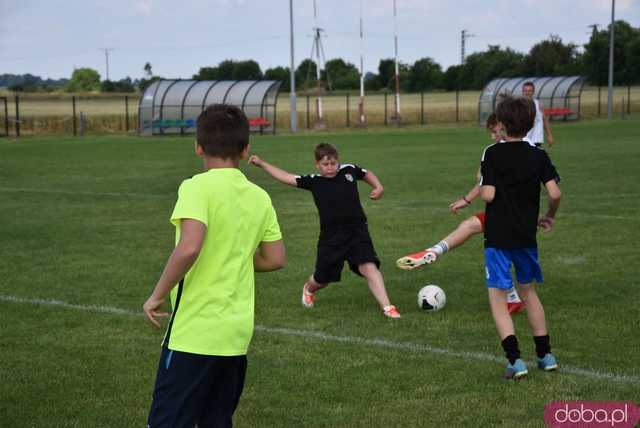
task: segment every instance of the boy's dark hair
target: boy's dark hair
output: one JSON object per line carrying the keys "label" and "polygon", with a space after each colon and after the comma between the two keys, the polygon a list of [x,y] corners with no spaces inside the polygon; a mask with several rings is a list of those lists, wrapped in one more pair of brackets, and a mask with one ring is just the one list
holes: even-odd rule
{"label": "boy's dark hair", "polygon": [[326,156],[333,158],[338,159],[338,153],[337,148],[333,145],[329,143],[319,143],[315,148],[314,153],[316,161],[320,161]]}
{"label": "boy's dark hair", "polygon": [[486,121],[486,129],[491,129],[495,126],[497,125],[498,121],[495,113],[491,113],[493,114],[489,115]]}
{"label": "boy's dark hair", "polygon": [[528,81],[524,83],[523,84],[523,89],[525,86],[529,86],[532,87],[535,91],[535,86],[533,82],[532,81]]}
{"label": "boy's dark hair", "polygon": [[196,140],[198,145],[202,147],[204,151],[208,156],[226,159],[239,159],[242,152],[249,143],[249,125],[246,116],[242,110],[235,106],[219,104],[214,104],[209,106],[199,114],[197,121],[197,127]]}
{"label": "boy's dark hair", "polygon": [[501,99],[496,108],[496,116],[498,121],[502,123],[508,136],[517,138],[525,136],[533,126],[536,114],[534,102],[531,99],[523,97],[515,97],[508,95],[504,95]]}

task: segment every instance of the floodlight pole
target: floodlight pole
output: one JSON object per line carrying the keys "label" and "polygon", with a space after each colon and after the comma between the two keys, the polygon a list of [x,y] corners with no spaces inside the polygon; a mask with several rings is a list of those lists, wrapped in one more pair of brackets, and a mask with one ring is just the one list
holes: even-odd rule
{"label": "floodlight pole", "polygon": [[395,119],[398,124],[400,123],[400,94],[399,73],[398,50],[397,22],[397,15],[396,0],[394,0],[393,3],[394,25],[394,40],[395,62]]}
{"label": "floodlight pole", "polygon": [[297,133],[297,105],[295,83],[295,68],[294,55],[294,30],[293,7],[293,0],[289,0],[290,12],[290,129],[292,133]]}
{"label": "floodlight pole", "polygon": [[613,86],[614,64],[614,46],[615,12],[615,0],[612,0],[611,13],[610,37],[609,58],[608,86],[608,118],[610,121],[613,117]]}
{"label": "floodlight pole", "polygon": [[322,47],[321,34],[323,30],[318,26],[317,17],[317,11],[316,0],[313,1],[314,23],[314,39],[311,56],[312,58],[315,49],[316,59],[316,111],[317,115],[316,118],[315,129],[320,130],[326,129],[326,125],[323,116],[322,104],[321,87],[321,64],[324,65],[323,59],[324,55],[324,52]]}
{"label": "floodlight pole", "polygon": [[365,126],[366,121],[364,111],[364,79],[363,56],[364,49],[363,44],[363,17],[362,19],[363,9],[362,0],[360,0],[360,22],[359,20],[360,28],[360,91],[359,114],[360,121],[359,119],[360,126]]}

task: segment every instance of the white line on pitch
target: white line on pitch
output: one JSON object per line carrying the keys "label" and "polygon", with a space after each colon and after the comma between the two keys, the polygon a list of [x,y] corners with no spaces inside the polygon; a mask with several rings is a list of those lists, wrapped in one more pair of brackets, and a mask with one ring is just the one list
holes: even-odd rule
{"label": "white line on pitch", "polygon": [[[427,353],[472,360],[495,362],[503,362],[503,359],[491,354],[479,352],[455,351],[444,348],[433,347],[428,345],[405,342],[396,342],[378,338],[370,339],[354,336],[338,336],[316,331],[301,330],[282,327],[273,327],[256,325],[255,330],[262,333],[274,334],[341,343],[371,347],[403,350],[421,353]],[[0,294],[0,301],[35,305],[56,306],[69,309],[120,315],[142,316],[142,312],[119,308],[106,306],[71,304],[63,301],[44,299],[28,299],[10,295]],[[602,372],[594,370],[562,365],[562,372],[568,373],[594,379],[603,380],[620,383],[640,384],[640,377]]]}
{"label": "white line on pitch", "polygon": [[125,197],[132,198],[136,198],[167,199],[178,195],[174,193],[163,194],[141,193],[111,192],[100,192],[78,191],[51,189],[20,188],[0,188],[0,191],[5,192],[12,192],[19,193],[24,192],[28,193],[63,194],[68,195],[91,196]]}

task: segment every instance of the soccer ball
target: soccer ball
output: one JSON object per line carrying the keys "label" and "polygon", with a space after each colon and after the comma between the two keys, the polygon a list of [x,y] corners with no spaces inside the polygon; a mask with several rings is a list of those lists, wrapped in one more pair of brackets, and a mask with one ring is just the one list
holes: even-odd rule
{"label": "soccer ball", "polygon": [[445,306],[446,302],[446,295],[444,291],[439,287],[435,285],[427,285],[422,288],[418,293],[418,306],[422,309],[429,312],[433,312],[437,311],[441,309]]}

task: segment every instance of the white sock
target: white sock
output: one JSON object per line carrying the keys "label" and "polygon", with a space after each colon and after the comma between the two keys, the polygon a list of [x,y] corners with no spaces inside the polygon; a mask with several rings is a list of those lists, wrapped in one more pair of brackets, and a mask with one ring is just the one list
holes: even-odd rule
{"label": "white sock", "polygon": [[431,247],[429,248],[432,249],[439,256],[445,253],[449,250],[449,246],[447,242],[443,240]]}
{"label": "white sock", "polygon": [[508,291],[507,298],[508,303],[521,303],[521,300],[514,286]]}

